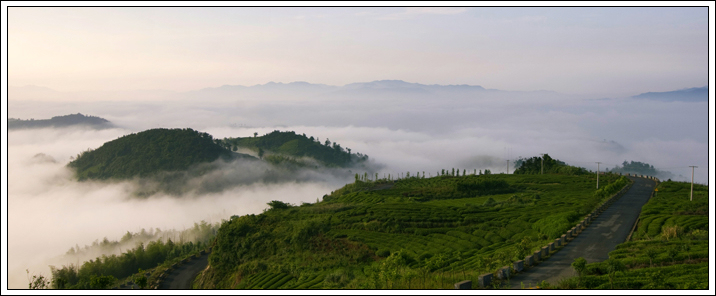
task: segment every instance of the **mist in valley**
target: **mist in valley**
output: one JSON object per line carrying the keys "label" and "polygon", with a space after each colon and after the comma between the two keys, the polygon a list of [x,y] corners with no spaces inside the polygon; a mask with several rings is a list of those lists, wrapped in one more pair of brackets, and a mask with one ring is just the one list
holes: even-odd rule
{"label": "mist in valley", "polygon": [[[8,131],[8,161],[9,255],[11,287],[22,288],[27,282],[25,270],[48,275],[50,262],[56,265],[75,263],[58,260],[70,247],[88,245],[99,239],[119,240],[127,231],[137,232],[143,229],[180,230],[202,220],[212,224],[235,215],[261,213],[272,199],[292,203],[312,202],[352,181],[354,173],[394,177],[409,172],[434,176],[442,169],[476,170],[502,173],[514,170],[513,161],[519,157],[531,157],[544,153],[573,165],[596,171],[598,160],[603,171],[629,160],[645,162],[676,175],[674,179],[686,181],[692,164],[699,167],[694,181],[708,184],[707,102],[648,101],[626,98],[599,99],[548,92],[510,92],[456,86],[437,88],[390,81],[348,87],[322,87],[308,95],[290,100],[292,86],[299,95],[306,84],[264,85],[252,92],[229,90],[214,97],[215,89],[176,94],[151,101],[94,101],[90,102],[9,100],[9,116],[22,119],[43,118],[79,112],[107,119],[120,128],[96,130],[88,128],[52,128]],[[189,172],[172,173],[171,182],[157,182],[163,178],[137,179],[122,181],[76,181],[66,164],[81,151],[97,148],[106,142],[127,134],[157,127],[194,129],[211,134],[216,139],[262,135],[275,130],[290,131],[334,142],[370,157],[368,168],[278,170],[261,161],[216,161],[210,164],[214,169],[198,177]],[[137,191],[146,193],[137,198]]]}

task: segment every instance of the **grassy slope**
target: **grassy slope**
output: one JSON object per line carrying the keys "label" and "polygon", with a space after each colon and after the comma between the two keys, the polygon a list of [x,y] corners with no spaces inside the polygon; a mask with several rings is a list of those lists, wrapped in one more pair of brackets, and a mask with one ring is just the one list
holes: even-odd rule
{"label": "grassy slope", "polygon": [[[476,280],[479,274],[490,272],[530,253],[560,235],[595,207],[603,199],[594,194],[595,176],[533,175],[484,175],[480,176],[413,178],[395,181],[361,182],[350,184],[325,197],[323,202],[267,211],[263,214],[239,217],[223,224],[217,235],[217,242],[210,259],[211,267],[197,280],[197,287],[208,288],[451,288],[454,282],[466,279]],[[472,187],[458,184],[476,184],[486,180],[494,181],[495,188]],[[600,179],[612,183],[619,176],[607,175]],[[508,187],[500,187],[499,181],[505,181]]]}
{"label": "grassy slope", "polygon": [[616,273],[612,283],[609,282],[607,261],[587,265],[587,274],[581,280],[577,277],[565,280],[557,287],[561,288],[630,289],[708,289],[708,186],[694,185],[694,201],[689,201],[690,183],[664,182],[657,187],[658,193],[644,205],[637,228],[631,241],[619,245],[615,251],[610,252],[610,259],[619,260],[626,270]]}

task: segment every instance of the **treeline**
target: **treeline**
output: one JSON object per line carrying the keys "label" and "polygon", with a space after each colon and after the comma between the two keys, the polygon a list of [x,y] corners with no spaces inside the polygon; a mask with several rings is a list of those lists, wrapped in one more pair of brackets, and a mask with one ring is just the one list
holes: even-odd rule
{"label": "treeline", "polygon": [[590,174],[585,168],[570,166],[564,162],[551,158],[547,153],[542,157],[537,156],[529,158],[523,158],[521,157],[514,161],[514,165],[515,169],[514,174],[541,174],[542,172],[548,174],[577,175]]}
{"label": "treeline", "polygon": [[347,167],[368,160],[368,156],[360,153],[352,153],[351,149],[342,147],[339,143],[331,142],[327,137],[322,144],[319,139],[312,136],[308,137],[304,134],[299,135],[292,131],[282,132],[274,129],[274,131],[259,137],[255,132],[254,137],[234,138],[224,138],[221,142],[222,147],[236,152],[239,148],[247,148],[256,151],[261,159],[265,153],[276,153],[296,157],[309,157],[317,160],[330,167]]}
{"label": "treeline", "polygon": [[[140,242],[134,247],[118,255],[102,255],[93,260],[84,261],[80,266],[72,264],[58,268],[51,266],[52,279],[50,287],[54,289],[102,289],[110,287],[119,279],[128,277],[136,273],[141,269],[151,269],[169,260],[187,255],[205,249],[215,236],[216,231],[219,225],[211,225],[203,221],[199,224],[195,223],[194,227],[178,233],[180,239],[176,241],[169,238],[155,240],[147,243]],[[112,242],[105,240],[96,246],[100,248],[109,248],[113,245],[117,245],[130,241],[136,236],[146,232],[134,234],[128,232],[119,242]],[[74,254],[79,252],[72,248],[67,254]],[[184,241],[184,237],[192,239]]]}
{"label": "treeline", "polygon": [[94,150],[88,150],[81,153],[67,165],[76,170],[76,175],[79,180],[92,179],[127,179],[135,177],[146,177],[161,171],[174,171],[185,170],[194,164],[214,161],[220,157],[229,157],[231,152],[216,144],[211,135],[188,128],[182,129],[168,129],[160,128],[127,135],[106,143]]}
{"label": "treeline", "polygon": [[652,165],[645,163],[637,161],[633,161],[628,162],[625,160],[621,166],[616,166],[608,171],[610,172],[626,174],[627,173],[654,176],[659,176],[659,178],[665,179],[674,177],[674,174],[668,171],[662,171],[657,169]]}

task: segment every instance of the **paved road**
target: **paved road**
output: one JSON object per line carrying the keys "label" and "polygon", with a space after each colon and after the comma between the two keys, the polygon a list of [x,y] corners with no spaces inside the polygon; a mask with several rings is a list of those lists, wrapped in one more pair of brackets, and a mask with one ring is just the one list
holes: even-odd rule
{"label": "paved road", "polygon": [[628,177],[635,181],[631,188],[593,221],[587,228],[572,241],[545,261],[526,271],[516,275],[510,279],[510,289],[521,289],[521,282],[526,287],[535,287],[544,280],[555,285],[561,278],[577,276],[576,272],[571,268],[571,264],[577,257],[584,257],[588,263],[603,261],[609,258],[608,253],[614,250],[617,245],[625,241],[632,227],[639,215],[642,207],[648,200],[655,185],[655,181],[642,178]]}
{"label": "paved road", "polygon": [[178,267],[168,274],[166,278],[159,287],[159,289],[191,289],[191,284],[193,280],[208,264],[208,260],[209,252],[200,257],[193,259],[186,263]]}

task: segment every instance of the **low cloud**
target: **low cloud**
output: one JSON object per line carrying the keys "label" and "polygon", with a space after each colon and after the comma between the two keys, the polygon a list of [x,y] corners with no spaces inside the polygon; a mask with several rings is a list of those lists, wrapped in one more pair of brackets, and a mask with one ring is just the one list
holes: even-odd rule
{"label": "low cloud", "polygon": [[[352,173],[376,172],[380,175],[423,172],[430,175],[442,169],[490,170],[494,173],[505,172],[507,159],[513,172],[512,160],[547,153],[554,158],[592,170],[613,168],[625,160],[649,163],[659,170],[673,172],[676,180],[690,180],[690,165],[697,165],[695,182],[708,184],[708,104],[704,102],[667,102],[630,99],[592,100],[546,92],[506,92],[462,87],[450,88],[432,87],[420,92],[403,87],[382,89],[368,88],[343,89],[327,88],[326,93],[293,100],[289,96],[294,85],[283,84],[278,96],[270,93],[271,86],[264,86],[259,96],[228,92],[218,99],[201,92],[178,95],[171,101],[34,102],[30,101],[9,101],[9,117],[28,119],[78,113],[103,117],[115,123],[119,128],[99,130],[77,128],[8,131],[8,264],[11,287],[26,288],[25,268],[48,275],[47,260],[63,253],[76,244],[84,245],[105,237],[116,241],[127,231],[135,232],[142,228],[182,229],[202,220],[217,222],[230,216],[261,212],[272,199],[291,203],[312,202],[352,181]],[[65,165],[81,151],[96,148],[123,135],[159,127],[191,128],[209,133],[216,138],[253,136],[254,131],[262,135],[275,130],[290,131],[331,141],[369,156],[370,166],[366,168],[280,171],[258,162],[215,162],[216,170],[201,176],[179,175],[181,197],[157,190],[162,185],[146,179],[117,182],[76,182]],[[152,193],[148,198],[135,198],[133,194],[139,189]]]}

